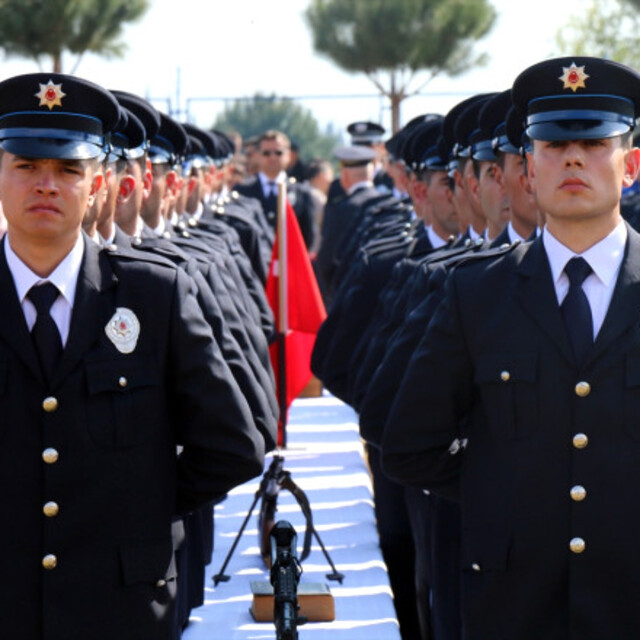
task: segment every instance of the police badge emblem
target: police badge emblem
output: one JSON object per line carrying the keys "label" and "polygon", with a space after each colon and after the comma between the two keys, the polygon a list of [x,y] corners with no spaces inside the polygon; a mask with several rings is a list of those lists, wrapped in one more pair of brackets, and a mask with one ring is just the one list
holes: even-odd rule
{"label": "police badge emblem", "polygon": [[39,84],[40,90],[38,93],[34,94],[40,101],[38,106],[47,106],[50,110],[55,106],[62,106],[62,98],[67,95],[62,90],[62,84],[54,84],[51,79],[47,84]]}
{"label": "police badge emblem", "polygon": [[132,353],[136,346],[140,331],[140,323],[133,311],[127,308],[117,308],[115,313],[105,327],[105,332],[107,336],[119,352],[126,354]]}
{"label": "police badge emblem", "polygon": [[558,79],[563,82],[563,89],[571,89],[575,93],[578,88],[586,88],[585,80],[590,77],[590,76],[585,73],[585,66],[577,66],[574,61],[569,67],[562,67],[563,73]]}

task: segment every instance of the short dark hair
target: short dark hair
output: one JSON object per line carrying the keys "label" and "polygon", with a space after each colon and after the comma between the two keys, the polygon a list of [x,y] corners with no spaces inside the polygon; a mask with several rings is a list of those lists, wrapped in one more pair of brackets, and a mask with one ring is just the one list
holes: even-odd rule
{"label": "short dark hair", "polygon": [[291,147],[290,141],[288,137],[283,132],[276,130],[268,130],[261,134],[258,140],[258,146],[260,146],[263,141],[273,141],[280,142],[284,146],[290,149]]}

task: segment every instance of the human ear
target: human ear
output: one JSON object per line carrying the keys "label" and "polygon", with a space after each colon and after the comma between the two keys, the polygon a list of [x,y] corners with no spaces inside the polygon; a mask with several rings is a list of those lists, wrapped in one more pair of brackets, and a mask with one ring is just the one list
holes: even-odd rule
{"label": "human ear", "polygon": [[128,175],[124,175],[121,180],[119,185],[117,198],[118,204],[122,204],[128,201],[134,191],[135,187],[135,180],[132,176]]}
{"label": "human ear", "polygon": [[640,170],[640,149],[634,147],[626,152],[624,158],[624,168],[623,185],[627,187],[631,186],[636,179]]}

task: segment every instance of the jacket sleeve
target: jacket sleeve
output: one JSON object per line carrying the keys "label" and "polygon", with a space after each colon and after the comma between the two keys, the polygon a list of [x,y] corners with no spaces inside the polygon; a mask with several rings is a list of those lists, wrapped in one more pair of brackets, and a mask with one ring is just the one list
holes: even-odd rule
{"label": "jacket sleeve", "polygon": [[444,297],[409,363],[386,422],[382,442],[382,462],[385,472],[400,483],[431,490],[451,499],[457,499],[459,491],[459,478],[461,458],[464,453],[465,442],[461,426],[470,408],[473,389],[473,369],[465,343],[456,292],[456,270],[446,280]]}
{"label": "jacket sleeve", "polygon": [[203,504],[219,498],[236,486],[262,473],[264,465],[264,442],[253,421],[249,407],[230,371],[190,288],[187,276],[178,271],[175,283],[169,346],[169,404],[178,444],[182,447],[177,466],[177,513],[185,513]]}

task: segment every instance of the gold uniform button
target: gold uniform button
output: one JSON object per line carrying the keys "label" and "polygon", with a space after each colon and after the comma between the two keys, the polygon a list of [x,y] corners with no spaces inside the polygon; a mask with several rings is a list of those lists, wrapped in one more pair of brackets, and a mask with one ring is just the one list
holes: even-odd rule
{"label": "gold uniform button", "polygon": [[576,383],[575,389],[575,393],[580,397],[585,397],[589,395],[591,391],[591,387],[589,383],[584,381]]}
{"label": "gold uniform button", "polygon": [[127,386],[128,382],[127,378],[123,376],[119,378],[118,383],[121,388],[125,388]]}
{"label": "gold uniform button", "polygon": [[570,549],[573,553],[578,554],[583,553],[586,547],[586,544],[583,538],[577,537],[570,540]]}
{"label": "gold uniform button", "polygon": [[573,446],[578,449],[584,449],[588,444],[588,438],[586,434],[582,433],[579,433],[573,436]]}
{"label": "gold uniform button", "polygon": [[56,502],[50,501],[43,506],[43,512],[45,516],[49,517],[53,517],[58,515],[59,511],[59,506]]}
{"label": "gold uniform button", "polygon": [[481,568],[479,564],[478,563],[474,563],[471,565],[473,570],[477,572],[481,571]]}
{"label": "gold uniform button", "polygon": [[156,583],[156,587],[160,588],[166,586],[167,582],[163,579],[159,579]]}
{"label": "gold uniform button", "polygon": [[42,565],[44,569],[50,570],[55,569],[57,565],[57,557],[52,554],[47,554],[42,560]]}
{"label": "gold uniform button", "polygon": [[502,381],[509,381],[511,376],[510,377],[510,372],[505,370],[501,372],[500,377]]}
{"label": "gold uniform button", "polygon": [[43,400],[42,406],[45,412],[51,413],[57,410],[59,405],[58,400],[54,397],[48,397]]}
{"label": "gold uniform button", "polygon": [[58,461],[59,455],[56,449],[52,448],[46,448],[42,454],[42,458],[46,464],[52,464]]}
{"label": "gold uniform button", "polygon": [[587,494],[586,490],[582,485],[577,485],[572,487],[570,493],[572,500],[579,502],[585,499]]}

